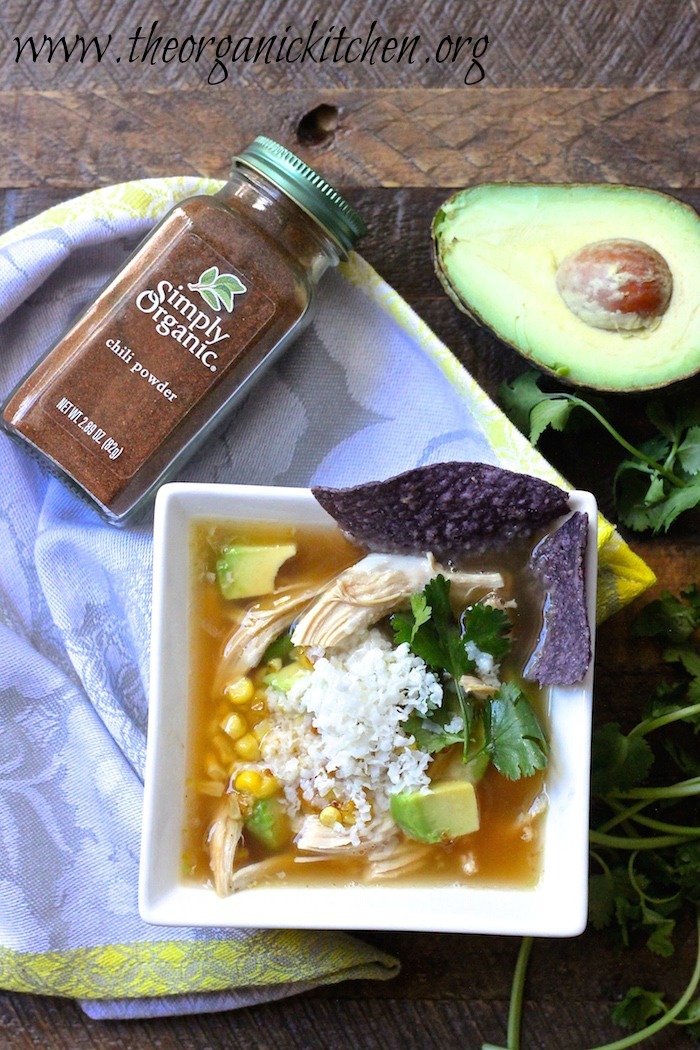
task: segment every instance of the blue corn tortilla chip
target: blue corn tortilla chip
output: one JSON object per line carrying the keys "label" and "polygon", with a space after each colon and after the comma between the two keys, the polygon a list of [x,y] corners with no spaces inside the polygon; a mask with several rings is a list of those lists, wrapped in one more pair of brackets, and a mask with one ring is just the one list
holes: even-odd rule
{"label": "blue corn tortilla chip", "polygon": [[568,493],[545,481],[483,463],[453,461],[416,468],[383,481],[372,482],[343,489],[316,487],[311,490],[319,503],[353,539],[371,549],[397,553],[432,553],[441,560],[465,553],[473,553],[504,546],[517,537],[528,536],[568,511]]}
{"label": "blue corn tortilla chip", "polygon": [[554,532],[544,537],[536,546],[530,558],[530,569],[544,590],[543,625],[539,640],[524,672],[524,678],[546,685],[569,685],[579,682],[585,675],[591,660],[591,637],[586,608],[584,565],[588,531],[588,515],[577,511]]}

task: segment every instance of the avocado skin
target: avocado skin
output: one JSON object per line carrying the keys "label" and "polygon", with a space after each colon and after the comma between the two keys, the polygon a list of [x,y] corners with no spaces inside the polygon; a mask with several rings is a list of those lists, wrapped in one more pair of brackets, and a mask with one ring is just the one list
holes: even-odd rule
{"label": "avocado skin", "polygon": [[[566,385],[579,386],[611,393],[640,393],[661,388],[687,379],[700,372],[700,334],[690,335],[692,360],[679,370],[671,371],[648,382],[640,382],[633,367],[625,379],[606,377],[602,367],[583,378],[576,375],[576,368],[565,374],[561,369],[576,353],[577,331],[577,320],[573,315],[566,346],[562,342],[561,359],[555,368],[539,358],[535,350],[529,350],[503,331],[498,318],[489,318],[471,302],[453,281],[443,255],[442,241],[446,212],[468,198],[470,194],[508,191],[542,193],[549,191],[598,192],[610,201],[635,193],[651,210],[655,201],[664,201],[691,226],[696,259],[700,257],[700,218],[691,206],[668,194],[646,188],[620,184],[554,183],[509,183],[483,183],[459,191],[446,200],[437,211],[431,227],[433,262],[436,274],[447,294],[457,308],[479,326],[489,329],[499,340],[519,353],[539,369],[553,376]],[[697,287],[700,283],[700,266],[692,267],[689,282]],[[643,336],[637,344],[642,353],[645,349]],[[625,237],[625,230],[616,230],[616,236]],[[695,309],[691,302],[688,307],[689,314]],[[634,238],[646,240],[635,232]],[[590,236],[591,242],[602,238]],[[494,225],[499,220],[495,214]]]}

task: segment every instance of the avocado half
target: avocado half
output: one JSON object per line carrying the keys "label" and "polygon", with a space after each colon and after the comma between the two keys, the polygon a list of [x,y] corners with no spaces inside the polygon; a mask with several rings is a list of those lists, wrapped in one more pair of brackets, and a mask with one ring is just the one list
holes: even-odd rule
{"label": "avocado half", "polygon": [[[608,391],[638,391],[661,387],[700,372],[700,216],[690,207],[661,192],[620,185],[563,185],[489,183],[462,190],[447,200],[437,212],[432,226],[435,269],[446,291],[460,309],[542,369],[575,384]],[[597,329],[576,316],[558,292],[556,277],[561,263],[587,245],[612,240],[643,242],[661,255],[671,272],[673,287],[668,306],[652,327],[630,331]]]}

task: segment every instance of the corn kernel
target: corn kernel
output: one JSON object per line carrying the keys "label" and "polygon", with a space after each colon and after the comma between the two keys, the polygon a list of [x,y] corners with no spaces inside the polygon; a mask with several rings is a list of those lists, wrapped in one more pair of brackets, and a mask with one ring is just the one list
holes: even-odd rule
{"label": "corn kernel", "polygon": [[329,828],[334,826],[340,819],[341,815],[339,810],[334,806],[327,806],[319,813],[319,819],[322,825]]}
{"label": "corn kernel", "polygon": [[259,751],[258,741],[252,732],[248,732],[238,739],[235,743],[235,750],[240,757],[247,760],[252,760],[258,757]]}
{"label": "corn kernel", "polygon": [[221,721],[220,727],[229,737],[235,741],[242,737],[247,731],[248,727],[246,719],[239,712],[233,712]]}
{"label": "corn kernel", "polygon": [[252,682],[250,678],[245,676],[228,684],[225,688],[224,692],[227,699],[231,702],[237,705],[247,704],[253,698],[255,690]]}
{"label": "corn kernel", "polygon": [[256,797],[263,798],[267,798],[276,793],[279,789],[279,783],[275,777],[271,774],[266,772],[261,775],[261,784]]}
{"label": "corn kernel", "polygon": [[225,765],[229,764],[234,756],[233,743],[231,739],[220,732],[220,726],[217,725],[215,733],[211,738],[212,746],[216,752],[221,763]]}
{"label": "corn kernel", "polygon": [[268,719],[263,719],[257,723],[253,728],[253,732],[257,740],[260,742],[271,729],[271,721]]}
{"label": "corn kernel", "polygon": [[208,778],[213,781],[224,781],[227,776],[226,770],[222,767],[215,757],[211,756],[207,762],[205,768],[206,773]]}
{"label": "corn kernel", "polygon": [[251,769],[245,770],[238,773],[235,778],[234,785],[237,791],[246,792],[256,796],[262,784],[262,775],[256,770]]}
{"label": "corn kernel", "polygon": [[356,822],[356,808],[352,802],[345,802],[342,807],[341,819],[344,826],[349,827],[353,826]]}

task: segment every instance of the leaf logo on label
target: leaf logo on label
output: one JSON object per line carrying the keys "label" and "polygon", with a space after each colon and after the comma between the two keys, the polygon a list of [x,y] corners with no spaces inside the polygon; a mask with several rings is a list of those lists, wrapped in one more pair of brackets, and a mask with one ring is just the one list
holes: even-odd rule
{"label": "leaf logo on label", "polygon": [[217,266],[213,265],[203,272],[196,283],[188,285],[188,289],[198,292],[208,306],[215,311],[224,309],[228,312],[232,312],[235,304],[235,295],[245,293],[247,288],[236,275],[229,273],[220,273]]}

